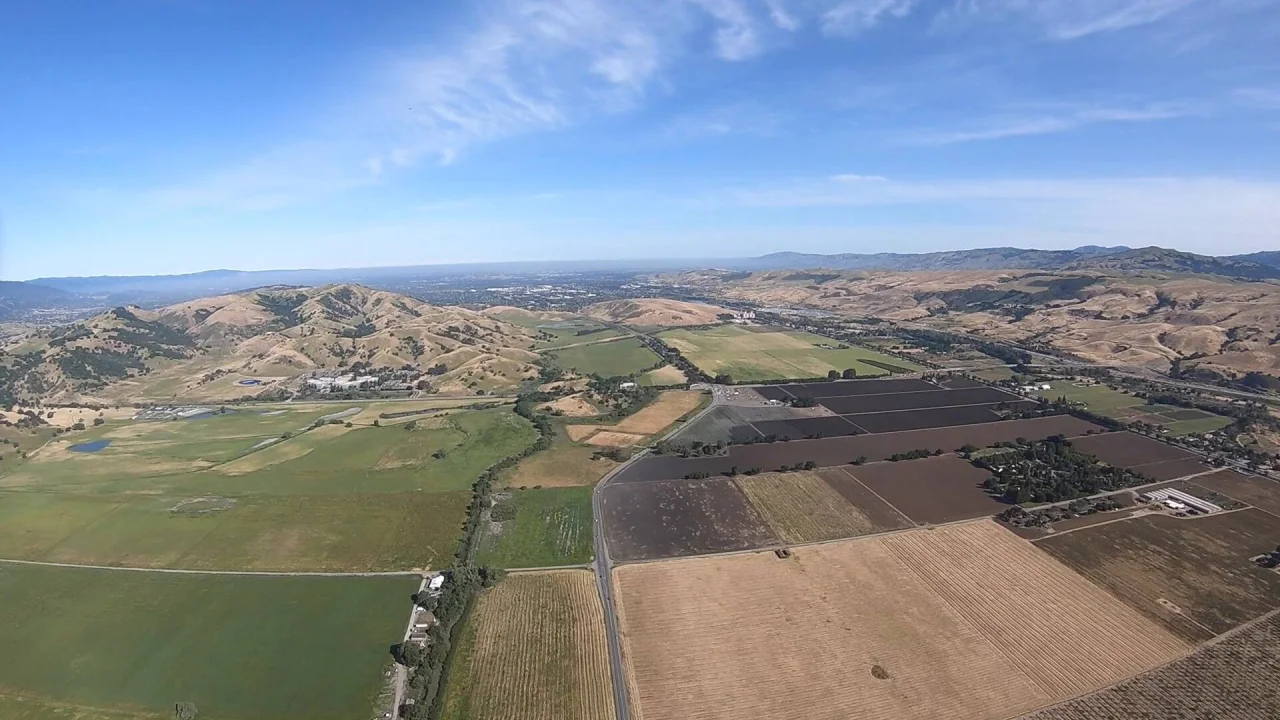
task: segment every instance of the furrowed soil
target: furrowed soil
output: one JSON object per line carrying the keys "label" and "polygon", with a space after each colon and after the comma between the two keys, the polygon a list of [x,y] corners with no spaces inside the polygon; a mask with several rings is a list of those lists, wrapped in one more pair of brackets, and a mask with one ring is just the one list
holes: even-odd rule
{"label": "furrowed soil", "polygon": [[618,560],[636,560],[711,553],[763,547],[776,543],[775,538],[739,488],[728,478],[632,484],[609,484],[603,489],[601,518],[612,553]]}
{"label": "furrowed soil", "polygon": [[846,467],[844,470],[916,523],[925,524],[937,524],[992,515],[1000,512],[1008,506],[988,494],[981,485],[991,475],[956,456],[946,455],[932,458]]}
{"label": "furrowed soil", "polygon": [[1196,478],[1194,482],[1202,487],[1219,492],[1240,501],[1280,517],[1280,484],[1272,480],[1241,474],[1231,470],[1221,470],[1214,473]]}
{"label": "furrowed soil", "polygon": [[1272,720],[1280,716],[1280,696],[1274,680],[1280,676],[1280,615],[1273,614],[1263,620],[1163,667],[1104,690],[1027,716],[1024,720],[1110,720],[1116,718],[1158,718],[1162,720],[1202,720],[1216,718],[1235,720]]}
{"label": "furrowed soil", "polygon": [[1040,688],[1053,697],[1070,697],[1161,664],[1187,649],[1186,644],[1031,545],[991,521],[979,521],[938,530],[898,534],[883,539],[893,553],[974,626]]}
{"label": "furrowed soil", "polygon": [[587,570],[513,574],[481,596],[466,628],[459,653],[467,665],[457,668],[448,686],[443,717],[448,720],[613,720],[614,711],[603,611],[598,598],[594,575]]}
{"label": "furrowed soil", "polygon": [[778,536],[790,543],[802,543],[860,536],[876,532],[879,526],[863,514],[830,486],[815,472],[768,474],[748,477],[739,476],[736,481],[752,504]]}
{"label": "furrowed soil", "polygon": [[741,718],[804,718],[808,720],[964,718],[1008,717],[1140,672],[1185,650],[1185,644],[1018,539],[986,522],[976,529],[920,531],[798,548],[788,560],[764,553],[624,565],[615,574],[634,715],[639,720],[737,720]]}
{"label": "furrowed soil", "polygon": [[1149,515],[1079,530],[1035,541],[1038,546],[1140,611],[1188,639],[1201,642],[1280,606],[1280,573],[1257,567],[1250,558],[1274,550],[1280,531],[1280,518],[1252,508],[1185,519],[1162,515]]}

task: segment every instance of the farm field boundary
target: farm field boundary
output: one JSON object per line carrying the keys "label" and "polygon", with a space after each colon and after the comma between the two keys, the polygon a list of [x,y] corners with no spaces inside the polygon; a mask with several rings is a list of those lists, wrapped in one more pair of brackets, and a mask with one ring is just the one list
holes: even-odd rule
{"label": "farm field boundary", "polygon": [[1186,651],[1187,645],[1085,580],[987,520],[795,548],[791,558],[779,559],[770,552],[625,564],[615,572],[628,674],[636,720],[675,720],[679,718],[804,717],[821,720],[958,717],[1008,717],[1102,686],[1157,665]]}
{"label": "farm field boundary", "polygon": [[527,720],[614,720],[614,707],[609,674],[603,610],[597,597],[594,574],[585,570],[515,573],[479,597],[463,636],[440,716],[445,720],[504,720],[518,717]]}

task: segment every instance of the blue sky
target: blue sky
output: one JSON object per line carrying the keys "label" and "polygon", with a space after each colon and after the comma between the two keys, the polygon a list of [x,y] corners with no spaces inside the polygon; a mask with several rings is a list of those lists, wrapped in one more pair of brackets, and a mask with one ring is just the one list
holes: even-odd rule
{"label": "blue sky", "polygon": [[479,0],[468,3],[204,0],[41,1],[0,8],[0,277],[185,272],[216,268],[336,267],[501,260],[652,257],[733,257],[785,250],[816,252],[924,251],[997,245],[1068,247],[1084,244],[1165,245],[1212,255],[1280,248],[1280,0]]}

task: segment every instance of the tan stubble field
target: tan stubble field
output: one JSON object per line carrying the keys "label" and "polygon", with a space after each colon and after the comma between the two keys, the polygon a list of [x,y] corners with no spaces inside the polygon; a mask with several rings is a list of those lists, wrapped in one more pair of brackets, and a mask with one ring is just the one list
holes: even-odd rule
{"label": "tan stubble field", "polygon": [[986,520],[934,530],[921,530],[797,549],[786,561],[768,553],[678,560],[623,566],[615,573],[631,694],[637,720],[730,720],[749,716],[814,720],[1009,717],[1140,672],[1186,651],[1187,645],[1016,536]]}

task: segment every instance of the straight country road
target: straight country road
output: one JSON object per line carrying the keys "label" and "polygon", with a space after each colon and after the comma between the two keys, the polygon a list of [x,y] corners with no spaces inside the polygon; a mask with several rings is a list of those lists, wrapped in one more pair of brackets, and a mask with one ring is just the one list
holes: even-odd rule
{"label": "straight country road", "polygon": [[[612,581],[612,563],[602,521],[602,491],[619,473],[646,455],[648,451],[644,450],[616,468],[598,482],[592,495],[593,520],[594,562],[598,589],[604,613],[609,652],[610,665],[617,720],[630,720],[631,716],[625,670]],[[712,391],[712,400],[705,408],[667,433],[662,439],[666,439],[703,417],[720,403],[720,394]]]}

